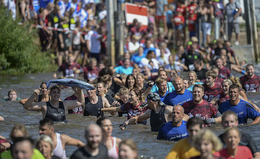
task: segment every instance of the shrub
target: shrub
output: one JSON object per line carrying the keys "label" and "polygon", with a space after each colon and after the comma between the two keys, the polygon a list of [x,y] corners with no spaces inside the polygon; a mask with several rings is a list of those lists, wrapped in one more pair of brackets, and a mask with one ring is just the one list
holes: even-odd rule
{"label": "shrub", "polygon": [[45,52],[45,54],[40,51],[40,46],[35,44],[35,40],[38,35],[37,33],[37,29],[31,28],[27,25],[18,25],[19,20],[13,20],[12,18],[6,9],[7,8],[0,7],[0,65],[0,74],[20,74],[29,73],[46,72],[51,70],[51,59]]}

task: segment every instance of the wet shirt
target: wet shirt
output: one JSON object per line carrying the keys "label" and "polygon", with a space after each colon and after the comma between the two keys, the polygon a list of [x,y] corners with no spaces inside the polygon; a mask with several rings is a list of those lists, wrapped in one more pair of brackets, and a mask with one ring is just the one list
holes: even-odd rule
{"label": "wet shirt", "polygon": [[199,104],[197,104],[192,101],[187,102],[182,105],[184,109],[186,115],[187,113],[190,118],[193,117],[197,117],[203,120],[206,120],[208,118],[217,117],[218,115],[217,116],[218,111],[216,107],[212,104],[204,100],[203,101],[203,102]]}
{"label": "wet shirt", "polygon": [[220,70],[219,68],[219,74],[220,78],[225,79],[226,79],[231,76],[233,76],[229,68],[223,66]]}
{"label": "wet shirt", "polygon": [[255,75],[251,78],[249,78],[249,77],[245,75],[245,76],[240,77],[240,81],[244,90],[247,92],[258,92],[260,81],[260,77],[256,75]]}
{"label": "wet shirt", "polygon": [[186,91],[182,94],[178,94],[176,91],[172,91],[174,92],[168,94],[164,99],[163,102],[167,105],[173,106],[176,105],[183,105],[183,103],[193,100],[193,97],[191,92],[187,90],[184,90]]}
{"label": "wet shirt", "polygon": [[65,113],[65,109],[62,101],[59,101],[59,107],[57,108],[52,106],[50,102],[46,102],[47,107],[46,116],[45,114],[45,119],[48,118],[52,120],[53,121],[65,121],[66,119]]}
{"label": "wet shirt", "polygon": [[204,88],[204,94],[203,99],[207,101],[211,101],[214,97],[219,95],[222,91],[222,86],[217,83],[214,83],[216,84],[212,87],[211,88],[206,85],[206,83],[203,84]]}
{"label": "wet shirt", "polygon": [[133,104],[129,103],[127,103],[123,105],[120,107],[122,111],[128,111],[128,119],[132,118],[133,117],[138,116],[144,113],[148,108],[149,107],[144,107],[145,105],[145,103],[141,103],[140,101],[139,105],[135,106]]}
{"label": "wet shirt", "polygon": [[59,68],[58,71],[59,72],[63,72],[63,76],[68,78],[69,77],[75,77],[74,71],[73,69],[77,68],[75,69],[80,69],[81,67],[79,64],[74,62],[72,65],[70,65],[67,63],[62,64]]}
{"label": "wet shirt", "polygon": [[165,95],[161,96],[158,92],[159,91],[155,92],[160,96],[160,98],[162,102],[169,93],[170,92],[166,91]]}
{"label": "wet shirt", "polygon": [[230,99],[229,96],[230,95],[226,95],[222,92],[219,96],[218,105],[220,105],[224,102]]}
{"label": "wet shirt", "polygon": [[71,159],[105,159],[109,158],[108,155],[108,151],[106,146],[102,144],[100,144],[98,150],[99,148],[98,154],[96,156],[92,156],[87,150],[86,152],[85,146],[80,148],[73,153],[70,158]]}
{"label": "wet shirt", "polygon": [[184,138],[188,137],[188,134],[186,126],[187,122],[186,121],[182,121],[182,122],[181,126],[176,127],[172,126],[172,121],[166,123],[162,126],[161,127],[159,131],[159,135],[158,133],[157,139],[162,139],[170,141],[177,141]]}
{"label": "wet shirt", "polygon": [[163,105],[158,113],[154,113],[156,112],[153,110],[151,110],[150,121],[151,131],[153,131],[158,132],[160,127],[166,122],[165,115],[165,107],[167,106]]}
{"label": "wet shirt", "polygon": [[[82,106],[81,106],[71,109],[68,110],[68,114],[82,114],[83,113],[83,109]],[[79,98],[73,94],[73,95],[70,96],[64,99],[64,101],[67,100],[76,100]],[[84,95],[85,97],[87,96],[85,95]]]}
{"label": "wet shirt", "polygon": [[249,118],[253,120],[255,120],[256,117],[260,116],[260,113],[255,110],[253,106],[249,103],[243,100],[239,100],[241,101],[237,104],[239,105],[232,105],[230,104],[230,100],[224,102],[220,105],[218,110],[219,110],[221,114],[228,110],[230,110],[236,113],[238,117],[239,124],[247,124],[247,119]]}

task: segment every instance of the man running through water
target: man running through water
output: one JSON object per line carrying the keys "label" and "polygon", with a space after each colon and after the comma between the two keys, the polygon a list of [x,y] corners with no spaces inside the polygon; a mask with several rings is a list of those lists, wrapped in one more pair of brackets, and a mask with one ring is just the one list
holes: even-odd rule
{"label": "man running through water", "polygon": [[48,119],[44,119],[40,121],[39,132],[40,136],[41,135],[43,134],[48,136],[51,137],[51,138],[53,142],[53,147],[54,149],[53,154],[58,157],[62,159],[67,159],[66,155],[65,146],[69,145],[73,146],[77,146],[79,148],[85,146],[85,144],[79,140],[74,138],[72,138],[69,136],[64,134],[56,133],[54,131],[54,125],[52,120]]}
{"label": "man running through water", "polygon": [[23,106],[26,110],[33,111],[41,111],[43,116],[43,118],[48,118],[52,120],[53,121],[66,121],[66,117],[65,115],[67,110],[75,108],[80,106],[85,102],[83,93],[82,89],[77,88],[75,91],[78,95],[78,100],[71,100],[63,101],[59,101],[60,99],[61,93],[61,89],[56,85],[50,88],[50,96],[51,98],[49,102],[45,102],[33,103],[34,98],[38,96],[40,93],[39,89],[34,90],[34,92],[32,96],[27,100]]}
{"label": "man running through water", "polygon": [[243,89],[247,92],[258,92],[259,88],[260,81],[260,77],[254,74],[255,70],[254,65],[252,64],[248,64],[246,67],[246,69],[247,75],[240,77],[240,79]]}

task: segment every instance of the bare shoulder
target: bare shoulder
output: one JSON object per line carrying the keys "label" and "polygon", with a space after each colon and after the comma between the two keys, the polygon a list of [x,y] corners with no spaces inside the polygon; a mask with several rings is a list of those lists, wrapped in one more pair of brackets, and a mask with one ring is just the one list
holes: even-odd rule
{"label": "bare shoulder", "polygon": [[173,107],[171,106],[166,106],[165,108],[165,112],[168,113],[172,113]]}
{"label": "bare shoulder", "polygon": [[119,145],[121,143],[122,139],[118,138],[116,138],[116,144]]}

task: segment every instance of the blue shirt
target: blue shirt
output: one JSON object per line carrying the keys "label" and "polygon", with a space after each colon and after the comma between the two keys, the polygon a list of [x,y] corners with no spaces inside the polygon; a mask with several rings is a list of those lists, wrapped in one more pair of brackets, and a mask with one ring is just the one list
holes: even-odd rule
{"label": "blue shirt", "polygon": [[182,121],[182,125],[178,127],[173,127],[172,125],[172,121],[165,123],[159,130],[159,135],[158,133],[157,139],[162,139],[170,141],[177,141],[184,138],[188,137],[189,135],[187,131],[186,125],[187,123],[186,121]]}
{"label": "blue shirt", "polygon": [[40,7],[42,8],[46,8],[48,3],[50,2],[53,3],[53,0],[41,0],[39,1],[40,3]]}
{"label": "blue shirt", "polygon": [[115,70],[117,74],[125,73],[127,75],[132,74],[133,68],[134,67],[130,67],[126,68],[122,66],[119,66],[115,67]]}
{"label": "blue shirt", "polygon": [[173,19],[173,12],[170,10],[169,9],[166,13],[166,19],[167,23],[172,23],[171,19]]}
{"label": "blue shirt", "polygon": [[160,96],[162,102],[167,95],[168,94],[170,93],[167,91],[166,92],[164,96],[162,96],[157,92],[159,91],[155,92]]}
{"label": "blue shirt", "polygon": [[[171,82],[167,82],[167,91],[170,92],[174,91],[175,89],[172,83]],[[152,90],[151,88],[151,92],[157,92],[159,90],[157,86],[158,85],[153,85]]]}
{"label": "blue shirt", "polygon": [[253,120],[255,120],[256,117],[260,116],[260,113],[255,110],[251,104],[241,99],[238,105],[232,105],[230,104],[230,100],[228,100],[224,102],[219,106],[219,109],[218,109],[221,114],[228,110],[230,110],[236,113],[238,117],[239,124],[247,124],[247,119],[249,118]]}
{"label": "blue shirt", "polygon": [[171,105],[172,106],[177,105],[181,105],[185,103],[186,102],[193,100],[193,97],[191,92],[187,90],[184,90],[186,91],[182,94],[177,94],[177,92],[175,91],[171,93],[168,94],[165,98],[163,102],[167,105]]}
{"label": "blue shirt", "polygon": [[131,62],[132,61],[137,64],[139,65],[140,61],[141,63],[142,58],[146,57],[144,55],[144,54],[140,57],[138,53],[134,54],[131,58]]}
{"label": "blue shirt", "polygon": [[155,53],[155,48],[151,47],[150,48],[144,47],[143,57],[144,56],[145,58],[149,50],[153,50]]}

